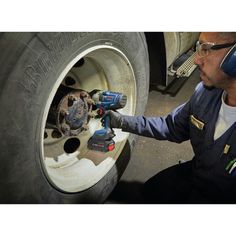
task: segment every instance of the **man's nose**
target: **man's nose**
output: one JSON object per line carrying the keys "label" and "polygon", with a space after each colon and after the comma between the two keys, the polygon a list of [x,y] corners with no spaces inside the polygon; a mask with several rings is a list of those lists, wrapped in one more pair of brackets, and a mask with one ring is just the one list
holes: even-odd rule
{"label": "man's nose", "polygon": [[194,64],[199,65],[197,66],[201,66],[203,63],[203,57],[200,57],[197,53],[194,59]]}

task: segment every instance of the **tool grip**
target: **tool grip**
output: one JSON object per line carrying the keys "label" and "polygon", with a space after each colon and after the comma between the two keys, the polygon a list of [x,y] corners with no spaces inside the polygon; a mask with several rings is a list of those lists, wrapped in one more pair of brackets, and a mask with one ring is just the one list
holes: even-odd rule
{"label": "tool grip", "polygon": [[110,127],[110,118],[107,114],[104,118],[104,127],[105,129],[109,129]]}

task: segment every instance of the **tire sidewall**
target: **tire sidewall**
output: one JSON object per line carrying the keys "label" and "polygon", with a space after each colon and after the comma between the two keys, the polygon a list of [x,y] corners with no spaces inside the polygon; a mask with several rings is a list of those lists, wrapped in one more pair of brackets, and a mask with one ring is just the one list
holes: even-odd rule
{"label": "tire sidewall", "polygon": [[[5,114],[0,118],[3,125],[3,131],[0,135],[2,141],[1,146],[2,153],[1,158],[3,163],[0,176],[1,186],[4,190],[0,200],[9,202],[46,203],[96,202],[102,202],[112,190],[116,184],[120,175],[114,166],[104,178],[88,190],[74,194],[67,194],[59,191],[52,186],[50,184],[45,176],[42,164],[41,141],[42,133],[42,123],[45,106],[49,95],[57,79],[67,65],[78,55],[84,51],[94,46],[101,45],[111,45],[124,53],[132,65],[136,79],[137,95],[136,114],[142,114],[147,102],[148,82],[149,72],[147,50],[143,34],[137,33],[40,33],[35,35],[20,56],[6,80],[2,93],[0,102]],[[129,141],[129,148],[132,149],[134,142],[134,136],[130,134]]]}

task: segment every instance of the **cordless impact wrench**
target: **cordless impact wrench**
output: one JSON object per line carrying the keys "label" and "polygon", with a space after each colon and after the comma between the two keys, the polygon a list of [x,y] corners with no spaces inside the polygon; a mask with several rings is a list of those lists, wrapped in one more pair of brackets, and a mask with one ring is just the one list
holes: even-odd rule
{"label": "cordless impact wrench", "polygon": [[115,135],[114,131],[110,128],[110,118],[111,117],[105,115],[106,112],[108,110],[117,110],[121,108],[126,107],[125,106],[127,102],[127,96],[121,93],[108,91],[97,91],[92,97],[92,98],[95,103],[97,110],[98,108],[98,113],[99,117],[103,117],[104,115],[106,116],[103,119],[103,124],[104,128],[96,131],[95,132],[88,142],[88,149],[96,151],[105,152],[112,151],[115,147],[115,143],[113,139]]}

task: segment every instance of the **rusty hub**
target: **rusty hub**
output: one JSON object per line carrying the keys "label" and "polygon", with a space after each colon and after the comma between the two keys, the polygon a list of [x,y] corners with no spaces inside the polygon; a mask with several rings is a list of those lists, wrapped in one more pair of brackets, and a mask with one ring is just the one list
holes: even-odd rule
{"label": "rusty hub", "polygon": [[60,132],[67,136],[76,136],[80,133],[85,130],[87,130],[87,125],[91,116],[92,106],[94,103],[90,96],[86,91],[81,90],[77,90],[69,93],[61,99],[57,109],[57,127]]}

